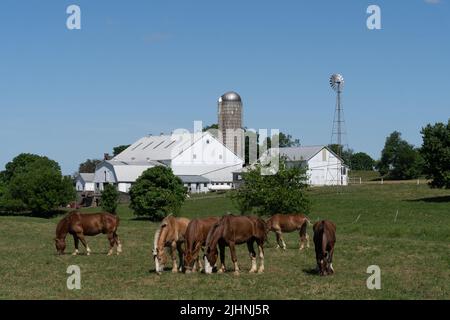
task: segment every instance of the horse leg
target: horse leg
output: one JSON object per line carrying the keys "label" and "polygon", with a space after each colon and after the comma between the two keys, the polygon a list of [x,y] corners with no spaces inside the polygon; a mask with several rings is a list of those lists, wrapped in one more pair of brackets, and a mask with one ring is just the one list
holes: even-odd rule
{"label": "horse leg", "polygon": [[184,264],[183,253],[182,242],[178,242],[177,245],[177,249],[180,262],[179,271],[182,271],[183,269]]}
{"label": "horse leg", "polygon": [[277,233],[279,237],[279,243],[284,251],[285,249],[286,251],[286,242],[285,244],[284,240],[282,236],[282,232],[281,231],[277,231]]}
{"label": "horse leg", "polygon": [[116,232],[114,232],[114,239],[117,246],[116,250],[116,252],[118,256],[121,252],[122,254],[122,245]]}
{"label": "horse leg", "polygon": [[277,231],[275,231],[277,245],[276,249],[278,249],[283,246],[282,245],[280,238],[281,238],[281,232]]}
{"label": "horse leg", "polygon": [[229,244],[231,256],[232,261],[234,265],[234,273],[235,275],[239,275],[239,267],[238,267],[236,251],[235,244],[234,242],[230,242]]}
{"label": "horse leg", "polygon": [[334,252],[334,246],[333,246],[330,251],[329,254],[329,258],[328,263],[329,261],[330,269],[331,273],[334,273],[334,269],[332,265],[332,261]]}
{"label": "horse leg", "polygon": [[82,243],[86,249],[87,255],[89,256],[91,252],[91,250],[88,245],[86,241],[83,233],[81,232],[77,233],[76,235]]}
{"label": "horse leg", "polygon": [[107,236],[110,246],[109,250],[107,254],[108,256],[112,255],[114,246],[116,242],[114,236],[114,234],[112,233],[108,233]]}
{"label": "horse leg", "polygon": [[173,273],[177,273],[178,272],[177,261],[176,253],[177,245],[175,241],[173,241],[170,248],[171,250],[171,255],[173,264],[172,271]]}
{"label": "horse leg", "polygon": [[257,243],[258,244],[258,248],[260,261],[260,266],[258,270],[258,273],[263,273],[264,271],[264,254],[263,243],[262,241]]}
{"label": "horse leg", "polygon": [[247,245],[252,265],[250,270],[249,273],[255,273],[257,270],[256,253],[254,249],[253,242],[253,240],[251,240],[247,242]]}
{"label": "horse leg", "polygon": [[220,262],[220,268],[218,269],[218,273],[224,273],[226,271],[225,262],[225,245],[223,244],[219,244],[219,248]]}
{"label": "horse leg", "polygon": [[75,256],[76,254],[77,256],[79,252],[78,247],[79,249],[79,240],[77,236],[75,235],[77,234],[73,234],[74,243],[75,249],[73,253],[71,254]]}

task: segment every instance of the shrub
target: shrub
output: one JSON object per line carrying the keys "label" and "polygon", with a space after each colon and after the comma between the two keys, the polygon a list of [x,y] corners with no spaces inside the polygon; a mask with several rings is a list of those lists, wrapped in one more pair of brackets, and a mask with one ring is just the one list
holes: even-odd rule
{"label": "shrub", "polygon": [[119,192],[118,192],[116,187],[112,185],[108,184],[104,185],[104,189],[101,194],[101,205],[103,209],[104,210],[110,213],[116,213],[116,211],[119,201]]}
{"label": "shrub", "polygon": [[130,190],[130,207],[137,216],[146,216],[154,221],[162,219],[170,213],[177,213],[184,201],[186,197],[187,192],[180,178],[174,175],[171,169],[163,166],[156,166],[145,171],[136,181]]}
{"label": "shrub", "polygon": [[278,213],[284,214],[293,213],[308,213],[310,208],[310,201],[306,193],[307,185],[307,177],[305,168],[295,167],[287,167],[283,161],[280,161],[279,169],[277,173],[273,175],[261,175],[261,166],[257,165],[252,169],[242,174],[243,184],[232,195],[236,205],[242,214],[251,213],[255,213],[261,215],[272,215]]}

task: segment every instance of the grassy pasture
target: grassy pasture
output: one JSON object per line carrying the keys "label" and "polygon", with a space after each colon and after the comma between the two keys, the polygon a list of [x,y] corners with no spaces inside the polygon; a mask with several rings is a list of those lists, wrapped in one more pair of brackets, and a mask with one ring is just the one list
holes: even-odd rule
{"label": "grassy pasture", "polygon": [[[235,276],[231,273],[207,275],[203,274],[173,274],[168,271],[159,277],[153,271],[154,265],[151,259],[152,239],[158,224],[135,218],[126,206],[121,206],[119,210],[121,221],[119,232],[125,251],[121,256],[106,257],[108,245],[104,235],[87,238],[94,254],[74,257],[69,254],[56,257],[53,242],[55,226],[60,217],[50,219],[10,216],[0,216],[0,299],[7,299],[450,299],[450,191],[433,190],[424,185],[386,185],[357,185],[341,189],[333,188],[314,188],[310,190],[313,206],[310,220],[325,218],[335,221],[337,225],[337,239],[334,262],[336,275],[328,277],[320,277],[309,272],[315,265],[313,246],[304,252],[298,252],[298,234],[285,234],[288,249],[284,252],[275,248],[275,236],[271,233],[266,247],[265,274],[248,274],[250,263],[245,245],[239,246],[238,253],[241,276]],[[196,217],[223,214],[227,212],[237,213],[230,200],[221,194],[203,199],[194,197],[186,202],[180,215],[188,217]],[[81,290],[70,291],[66,287],[66,268],[73,263],[81,267]],[[368,290],[366,286],[367,267],[374,264],[381,268],[382,290]],[[228,272],[232,269],[229,252],[227,248],[226,261]],[[67,254],[73,251],[73,240],[68,238]],[[309,227],[308,231],[312,239],[312,231]]]}

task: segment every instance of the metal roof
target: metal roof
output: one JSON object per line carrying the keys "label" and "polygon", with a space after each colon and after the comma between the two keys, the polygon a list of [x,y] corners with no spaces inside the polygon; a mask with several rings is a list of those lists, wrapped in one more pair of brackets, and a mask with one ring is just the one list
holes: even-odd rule
{"label": "metal roof", "polygon": [[181,175],[177,176],[182,180],[183,183],[209,183],[210,181],[210,180],[202,176],[196,175]]}
{"label": "metal roof", "polygon": [[221,96],[219,101],[230,101],[241,102],[241,97],[236,92],[230,91],[231,92],[227,92]]}
{"label": "metal roof", "polygon": [[79,173],[79,177],[81,177],[81,179],[85,182],[93,182],[94,180],[95,173]]}
{"label": "metal roof", "polygon": [[149,161],[166,161],[171,160],[195,143],[198,139],[202,138],[206,133],[184,133],[168,135],[152,136],[147,136],[140,139],[112,159],[113,160],[133,163],[140,162],[145,163]]}
{"label": "metal roof", "polygon": [[287,158],[287,160],[292,161],[307,161],[309,160],[322,150],[322,149],[326,147],[322,145],[323,146],[309,146],[291,147],[287,147],[279,148],[280,157],[281,156],[283,156]]}

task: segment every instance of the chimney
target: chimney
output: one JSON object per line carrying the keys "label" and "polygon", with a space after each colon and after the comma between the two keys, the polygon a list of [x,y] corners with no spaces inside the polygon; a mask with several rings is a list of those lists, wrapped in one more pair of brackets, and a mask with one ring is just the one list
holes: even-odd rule
{"label": "chimney", "polygon": [[104,160],[110,160],[111,158],[109,154],[110,153],[104,153]]}

